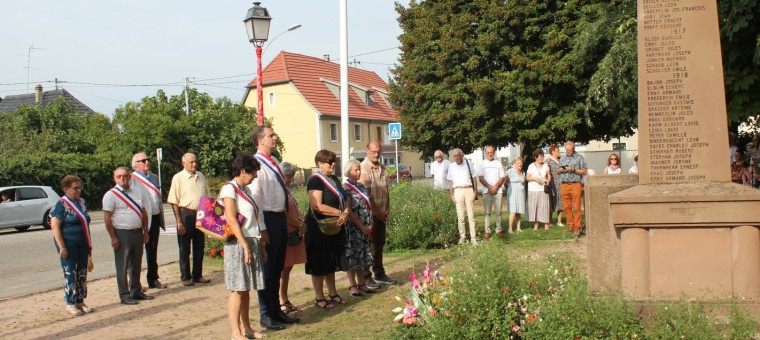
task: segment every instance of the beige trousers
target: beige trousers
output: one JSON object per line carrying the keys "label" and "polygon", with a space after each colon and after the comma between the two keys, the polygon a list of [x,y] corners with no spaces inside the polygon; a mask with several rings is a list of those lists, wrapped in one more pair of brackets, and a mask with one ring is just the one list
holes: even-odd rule
{"label": "beige trousers", "polygon": [[456,188],[454,191],[454,197],[456,205],[458,228],[460,236],[460,242],[466,240],[465,213],[469,222],[471,240],[476,240],[476,229],[474,211],[474,205],[475,193],[472,188]]}

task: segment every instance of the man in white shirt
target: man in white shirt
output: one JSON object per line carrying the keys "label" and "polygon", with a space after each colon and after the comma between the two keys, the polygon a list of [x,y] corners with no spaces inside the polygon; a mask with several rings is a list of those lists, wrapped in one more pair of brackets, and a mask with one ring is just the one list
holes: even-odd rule
{"label": "man in white shirt", "polygon": [[261,326],[271,330],[278,330],[285,329],[284,325],[299,322],[301,318],[291,317],[281,311],[279,301],[280,279],[284,266],[287,243],[287,221],[286,217],[287,201],[287,189],[278,159],[271,154],[276,148],[278,138],[270,125],[260,125],[253,129],[252,137],[254,144],[258,147],[254,157],[262,164],[257,177],[248,187],[255,201],[263,211],[264,221],[259,224],[261,232],[261,246],[265,247],[268,255],[263,265],[263,269],[265,288],[258,291],[260,322]]}
{"label": "man in white shirt", "polygon": [[452,201],[456,204],[458,228],[460,236],[459,240],[459,244],[466,243],[465,212],[469,222],[471,241],[473,245],[477,245],[476,230],[473,205],[477,197],[477,185],[474,179],[477,175],[469,161],[465,161],[462,150],[457,148],[451,151],[455,162],[450,164],[447,177],[450,182],[450,192]]}
{"label": "man in white shirt", "polygon": [[147,193],[151,201],[148,205],[152,211],[149,218],[149,242],[145,244],[145,254],[147,266],[146,278],[150,288],[156,288],[163,289],[168,287],[159,281],[157,257],[157,251],[160,234],[160,229],[165,229],[165,224],[162,203],[162,195],[158,183],[158,176],[150,171],[150,160],[146,153],[140,152],[133,155],[132,162],[133,174],[132,172],[131,186],[139,187]]}
{"label": "man in white shirt", "polygon": [[490,214],[493,209],[496,215],[496,232],[499,237],[503,236],[501,223],[502,219],[501,209],[502,201],[502,187],[506,179],[504,169],[500,161],[494,159],[495,149],[493,146],[486,146],[485,151],[486,159],[480,163],[478,172],[479,180],[482,185],[482,189],[484,205],[484,211],[485,239],[491,238],[490,219]]}
{"label": "man in white shirt", "polygon": [[450,188],[450,184],[447,178],[448,170],[450,163],[447,159],[444,159],[443,154],[441,150],[436,150],[434,154],[435,161],[430,165],[431,176],[432,175],[434,179],[434,189],[446,190]]}

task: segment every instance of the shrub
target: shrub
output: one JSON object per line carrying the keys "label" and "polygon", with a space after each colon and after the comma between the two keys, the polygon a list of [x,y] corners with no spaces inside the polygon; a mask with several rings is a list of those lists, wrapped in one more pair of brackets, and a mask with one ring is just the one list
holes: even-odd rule
{"label": "shrub", "polygon": [[204,254],[211,258],[219,257],[223,257],[224,255],[223,251],[224,247],[224,243],[223,241],[207,237],[206,236]]}
{"label": "shrub", "polygon": [[392,189],[390,195],[391,214],[387,226],[388,237],[386,246],[387,250],[404,249],[425,249],[443,247],[454,243],[458,238],[458,233],[456,225],[456,212],[447,191],[435,190],[428,185],[402,183]]}

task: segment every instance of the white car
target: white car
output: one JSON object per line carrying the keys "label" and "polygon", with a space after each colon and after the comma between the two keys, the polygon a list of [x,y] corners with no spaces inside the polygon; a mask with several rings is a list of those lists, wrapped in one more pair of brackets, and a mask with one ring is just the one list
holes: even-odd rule
{"label": "white car", "polygon": [[[19,231],[25,231],[32,225],[41,225],[46,229],[50,229],[50,221],[49,212],[60,199],[60,197],[50,186],[11,186],[7,187],[0,187],[0,229],[9,228],[15,228]],[[7,197],[8,201],[1,203]]]}

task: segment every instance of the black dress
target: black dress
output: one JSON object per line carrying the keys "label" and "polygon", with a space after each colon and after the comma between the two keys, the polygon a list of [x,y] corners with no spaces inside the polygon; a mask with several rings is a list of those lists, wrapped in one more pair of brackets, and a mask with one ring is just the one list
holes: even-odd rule
{"label": "black dress", "polygon": [[[305,237],[306,253],[307,261],[305,265],[305,272],[309,275],[321,276],[347,270],[347,263],[345,255],[346,238],[345,227],[338,234],[331,236],[324,235],[319,229],[315,218],[310,211],[306,216],[305,222],[307,226]],[[324,183],[319,177],[312,176],[307,183],[307,191],[317,190],[322,192],[322,204],[323,204],[339,209],[339,199]],[[321,219],[327,217],[331,217],[314,212],[316,218]],[[347,194],[341,186],[337,185],[335,186],[344,196]],[[339,183],[338,179],[333,176],[329,176],[335,183]]]}

